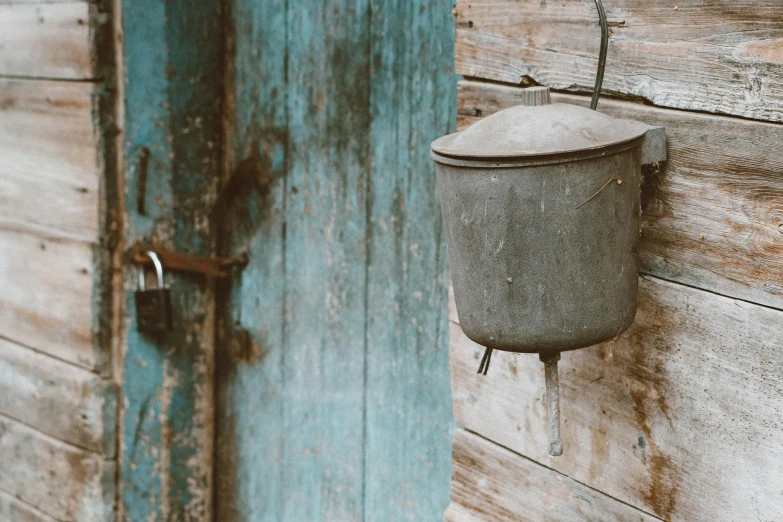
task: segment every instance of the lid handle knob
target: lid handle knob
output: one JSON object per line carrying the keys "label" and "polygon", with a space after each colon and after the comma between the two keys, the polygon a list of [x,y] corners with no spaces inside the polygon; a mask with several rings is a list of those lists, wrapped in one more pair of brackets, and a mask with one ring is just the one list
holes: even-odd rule
{"label": "lid handle knob", "polygon": [[523,89],[521,92],[522,96],[522,105],[527,106],[538,106],[551,104],[550,91],[549,87],[540,86]]}

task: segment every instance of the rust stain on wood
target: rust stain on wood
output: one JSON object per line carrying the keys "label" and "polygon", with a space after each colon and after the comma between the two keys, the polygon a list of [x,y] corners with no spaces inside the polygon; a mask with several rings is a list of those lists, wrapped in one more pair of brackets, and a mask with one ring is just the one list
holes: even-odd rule
{"label": "rust stain on wood", "polygon": [[234,354],[237,361],[249,365],[262,362],[268,350],[265,346],[268,333],[266,330],[262,332],[260,342],[256,342],[250,332],[247,329],[241,328],[234,331]]}
{"label": "rust stain on wood", "polygon": [[641,431],[637,447],[648,470],[650,482],[644,498],[658,516],[667,519],[674,513],[683,471],[655,441],[650,419],[661,419],[661,413],[672,429],[672,418],[667,400],[669,378],[667,374],[666,361],[672,350],[670,342],[671,332],[659,331],[659,325],[664,325],[676,329],[681,323],[676,310],[670,310],[656,302],[648,301],[655,297],[647,293],[648,302],[642,312],[649,318],[637,320],[628,337],[629,356],[632,362],[626,366],[631,387],[630,394],[633,400],[633,409],[636,423]]}
{"label": "rust stain on wood", "polygon": [[783,64],[783,38],[765,40],[744,42],[737,47],[732,55],[736,58],[754,62],[761,62],[775,64]]}

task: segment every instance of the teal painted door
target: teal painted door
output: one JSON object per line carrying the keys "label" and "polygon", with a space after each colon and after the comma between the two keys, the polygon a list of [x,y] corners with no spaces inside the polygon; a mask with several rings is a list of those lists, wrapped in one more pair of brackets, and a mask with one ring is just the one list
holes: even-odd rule
{"label": "teal painted door", "polygon": [[448,364],[446,255],[429,142],[455,128],[456,80],[453,70],[454,21],[451,1],[437,0],[262,0],[235,0],[229,13],[229,78],[225,153],[227,169],[248,168],[271,180],[270,189],[241,193],[224,223],[224,254],[250,253],[250,266],[218,292],[219,335],[216,350],[216,415],[215,508],[218,521],[440,521],[449,499],[452,420]]}

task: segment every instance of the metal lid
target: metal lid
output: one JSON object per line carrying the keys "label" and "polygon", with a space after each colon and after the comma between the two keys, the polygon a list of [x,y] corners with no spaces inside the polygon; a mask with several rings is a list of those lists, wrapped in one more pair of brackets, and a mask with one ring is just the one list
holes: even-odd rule
{"label": "metal lid", "polygon": [[597,150],[637,139],[644,135],[648,127],[637,122],[615,119],[590,109],[574,105],[549,102],[549,89],[544,87],[523,90],[523,102],[528,104],[502,110],[479,121],[463,131],[442,137],[432,143],[432,151],[437,154],[452,157],[481,159],[520,158],[571,154]]}

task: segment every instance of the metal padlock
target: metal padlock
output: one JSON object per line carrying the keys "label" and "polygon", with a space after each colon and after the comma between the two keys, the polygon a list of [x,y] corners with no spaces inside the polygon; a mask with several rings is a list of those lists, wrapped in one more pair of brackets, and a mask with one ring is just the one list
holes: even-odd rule
{"label": "metal padlock", "polygon": [[156,253],[148,250],[145,255],[150,258],[155,268],[157,279],[157,289],[146,289],[145,273],[143,269],[139,272],[139,287],[135,294],[135,300],[137,320],[137,328],[142,334],[159,335],[171,330],[173,326],[172,315],[171,289],[164,287],[163,267]]}

